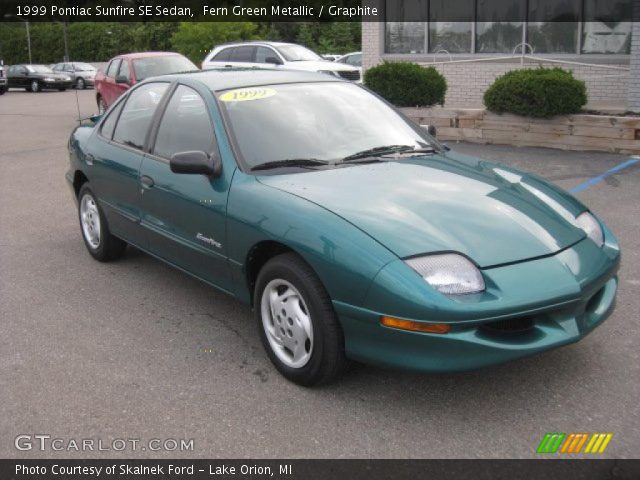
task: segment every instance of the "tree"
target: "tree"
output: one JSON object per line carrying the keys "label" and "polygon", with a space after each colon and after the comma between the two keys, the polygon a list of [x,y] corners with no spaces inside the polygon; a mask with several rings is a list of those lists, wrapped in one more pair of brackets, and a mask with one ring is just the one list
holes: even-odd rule
{"label": "tree", "polygon": [[171,37],[171,44],[174,50],[185,55],[197,64],[201,62],[207,53],[215,46],[222,43],[239,40],[248,40],[257,38],[258,24],[251,22],[180,22],[178,27]]}

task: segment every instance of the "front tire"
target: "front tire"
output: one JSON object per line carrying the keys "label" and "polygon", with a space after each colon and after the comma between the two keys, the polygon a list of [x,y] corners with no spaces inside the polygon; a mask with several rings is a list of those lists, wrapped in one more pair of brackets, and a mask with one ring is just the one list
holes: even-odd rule
{"label": "front tire", "polygon": [[82,236],[86,247],[93,258],[104,263],[121,257],[124,253],[126,247],[126,243],[110,233],[107,221],[99,204],[88,183],[85,183],[81,188],[78,197],[78,212]]}
{"label": "front tire", "polygon": [[84,79],[81,77],[79,77],[76,82],[76,89],[80,89],[82,90],[86,88],[86,84]]}
{"label": "front tire", "polygon": [[267,262],[258,275],[254,295],[254,308],[256,320],[263,345],[270,359],[279,372],[291,381],[304,386],[310,386],[330,382],[339,377],[347,363],[344,351],[344,338],[342,330],[328,294],[316,274],[307,263],[294,253],[287,253],[273,258]]}
{"label": "front tire", "polygon": [[41,89],[39,82],[36,80],[35,80],[31,82],[30,89],[31,92],[36,93],[40,91]]}

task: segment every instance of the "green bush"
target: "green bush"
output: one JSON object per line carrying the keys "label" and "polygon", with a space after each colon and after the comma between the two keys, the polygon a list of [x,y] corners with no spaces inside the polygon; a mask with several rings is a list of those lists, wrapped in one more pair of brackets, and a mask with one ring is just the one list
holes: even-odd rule
{"label": "green bush", "polygon": [[585,83],[574,78],[572,73],[558,68],[540,68],[532,69],[513,70],[496,79],[484,94],[484,103],[488,110],[497,113],[511,113],[522,116],[548,118],[556,115],[576,113],[587,103],[587,97]]}
{"label": "green bush", "polygon": [[405,107],[431,106],[437,104],[443,105],[447,88],[446,79],[433,67],[425,68],[417,64],[408,62],[386,62],[369,69],[365,72],[364,79],[365,85],[396,106]]}

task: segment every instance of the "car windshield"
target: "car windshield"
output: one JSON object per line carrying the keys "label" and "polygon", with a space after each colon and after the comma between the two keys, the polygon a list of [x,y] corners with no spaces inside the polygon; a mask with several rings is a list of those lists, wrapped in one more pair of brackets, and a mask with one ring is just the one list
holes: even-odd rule
{"label": "car windshield", "polygon": [[52,69],[50,67],[43,65],[28,65],[30,66],[26,66],[26,67],[30,72],[34,73],[53,73]]}
{"label": "car windshield", "polygon": [[93,66],[89,64],[85,63],[74,63],[74,66],[77,71],[92,71],[97,69]]}
{"label": "car windshield", "polygon": [[321,83],[288,84],[236,89],[222,92],[217,96],[226,113],[233,133],[246,167],[250,169],[263,163],[295,159],[304,159],[319,162],[339,162],[350,156],[365,158],[388,153],[384,150],[398,150],[425,149],[438,144],[423,129],[407,121],[382,100],[362,88],[348,82],[325,82]]}
{"label": "car windshield", "polygon": [[140,81],[150,77],[197,70],[197,67],[189,60],[181,55],[171,55],[169,56],[157,56],[137,59],[133,61],[136,79]]}
{"label": "car windshield", "polygon": [[290,45],[283,45],[277,46],[277,49],[284,58],[288,61],[324,61],[321,57],[312,51],[304,47],[297,45],[292,44]]}

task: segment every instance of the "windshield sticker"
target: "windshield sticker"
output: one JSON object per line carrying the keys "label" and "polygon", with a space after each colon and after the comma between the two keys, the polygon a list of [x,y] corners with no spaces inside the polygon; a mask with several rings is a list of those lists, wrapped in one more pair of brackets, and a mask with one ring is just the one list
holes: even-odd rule
{"label": "windshield sticker", "polygon": [[219,97],[220,100],[224,102],[233,102],[257,100],[267,98],[276,95],[277,92],[273,89],[269,88],[243,88],[226,92]]}

